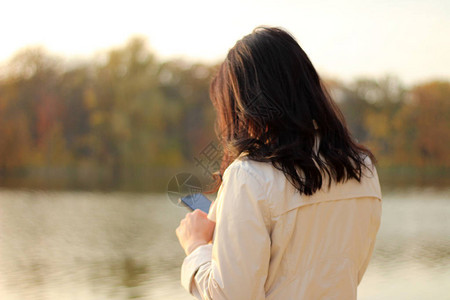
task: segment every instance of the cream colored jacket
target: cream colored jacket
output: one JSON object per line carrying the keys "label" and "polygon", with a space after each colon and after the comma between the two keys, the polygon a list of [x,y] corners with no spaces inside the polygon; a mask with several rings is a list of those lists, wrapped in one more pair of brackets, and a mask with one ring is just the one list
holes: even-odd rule
{"label": "cream colored jacket", "polygon": [[239,157],[224,172],[223,181],[216,200],[211,207],[208,218],[216,222],[212,244],[204,245],[197,248],[184,259],[181,270],[181,281],[186,290],[198,299],[218,299],[241,300],[270,299],[282,300],[303,299],[309,300],[326,299],[352,300],[357,298],[357,288],[367,267],[372,254],[381,216],[381,192],[377,173],[375,167],[358,183],[355,179],[342,184],[333,184],[330,189],[325,188],[311,196],[300,195],[297,191],[287,180],[284,174],[270,164],[252,161],[245,157]]}

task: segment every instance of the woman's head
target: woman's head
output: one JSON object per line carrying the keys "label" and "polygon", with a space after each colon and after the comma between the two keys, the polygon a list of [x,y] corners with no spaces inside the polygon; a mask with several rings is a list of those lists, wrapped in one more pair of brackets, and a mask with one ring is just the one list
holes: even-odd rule
{"label": "woman's head", "polygon": [[[307,55],[291,35],[282,29],[269,27],[257,27],[252,33],[239,40],[229,52],[211,83],[210,96],[217,112],[216,132],[224,148],[224,153],[220,173],[241,153],[246,152],[251,160],[270,162],[277,168],[283,171],[289,180],[300,192],[308,195],[312,194],[322,186],[322,178],[324,174],[339,182],[352,178],[360,180],[364,158],[361,153],[373,157],[369,150],[355,143],[351,138],[341,113],[327,92]],[[313,151],[316,137],[321,137],[318,152]]]}

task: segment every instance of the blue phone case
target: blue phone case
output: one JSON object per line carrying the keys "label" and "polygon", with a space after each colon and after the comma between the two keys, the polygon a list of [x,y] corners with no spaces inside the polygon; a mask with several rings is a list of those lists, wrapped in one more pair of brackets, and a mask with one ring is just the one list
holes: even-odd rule
{"label": "blue phone case", "polygon": [[205,196],[203,194],[197,193],[198,194],[193,194],[183,197],[180,199],[182,203],[188,207],[191,211],[194,211],[195,209],[199,209],[207,213],[209,212],[210,204],[211,206],[211,201]]}

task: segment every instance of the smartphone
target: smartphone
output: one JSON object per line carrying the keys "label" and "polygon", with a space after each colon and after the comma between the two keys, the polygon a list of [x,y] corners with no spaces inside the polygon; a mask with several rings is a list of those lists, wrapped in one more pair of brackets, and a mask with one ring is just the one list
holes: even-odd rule
{"label": "smartphone", "polygon": [[199,209],[205,212],[206,213],[208,213],[210,208],[211,202],[207,197],[200,193],[195,193],[197,194],[192,194],[181,198],[180,201],[183,204],[187,207],[192,211],[196,210],[194,209]]}

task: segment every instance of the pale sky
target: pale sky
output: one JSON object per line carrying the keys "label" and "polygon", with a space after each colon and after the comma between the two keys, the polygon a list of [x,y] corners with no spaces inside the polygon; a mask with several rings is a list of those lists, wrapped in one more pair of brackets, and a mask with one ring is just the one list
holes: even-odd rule
{"label": "pale sky", "polygon": [[132,36],[139,35],[147,38],[150,46],[162,59],[168,59],[182,57],[199,61],[209,62],[222,60],[235,42],[258,25],[281,26],[292,33],[313,62],[321,75],[347,81],[363,76],[378,78],[387,74],[396,75],[407,85],[432,79],[450,79],[450,1],[446,0],[348,0],[338,1],[316,0],[301,1],[285,0],[275,1],[257,0],[229,0],[225,1],[199,0],[138,1],[91,0],[65,1],[43,0],[37,1],[5,0],[0,7],[0,31],[1,35],[0,62],[5,62],[17,51],[27,46],[43,45],[49,52],[69,58],[87,58],[106,49],[122,45]]}

